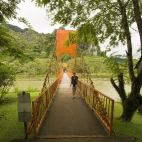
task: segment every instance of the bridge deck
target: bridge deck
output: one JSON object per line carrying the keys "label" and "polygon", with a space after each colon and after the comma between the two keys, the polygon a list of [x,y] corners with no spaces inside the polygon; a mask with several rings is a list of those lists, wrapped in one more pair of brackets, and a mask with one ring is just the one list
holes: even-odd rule
{"label": "bridge deck", "polygon": [[89,107],[85,102],[85,101],[78,91],[76,92],[76,96],[73,100],[72,97],[72,91],[70,87],[70,79],[66,73],[64,73],[63,77],[60,84],[57,92],[54,98],[51,106],[48,111],[40,131],[38,137],[46,138],[47,137],[58,137],[62,136],[66,137],[70,136],[74,137],[87,136],[96,136],[98,137],[103,136],[108,136],[107,132],[104,129]]}
{"label": "bridge deck", "polygon": [[10,142],[48,142],[46,141],[53,142],[107,142],[127,142],[127,141],[131,142],[135,142],[135,140],[131,138],[122,138],[108,137],[108,134],[102,126],[101,124],[84,100],[77,90],[76,96],[73,100],[72,97],[72,91],[70,87],[70,79],[66,73],[64,73],[64,74],[58,89],[50,107],[45,118],[43,122],[40,130],[38,134],[39,139],[19,140],[13,140]]}

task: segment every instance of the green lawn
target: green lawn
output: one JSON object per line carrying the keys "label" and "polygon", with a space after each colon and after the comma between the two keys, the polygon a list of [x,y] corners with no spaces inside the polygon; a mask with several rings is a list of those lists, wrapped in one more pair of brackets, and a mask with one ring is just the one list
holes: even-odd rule
{"label": "green lawn", "polygon": [[114,124],[114,129],[118,137],[132,137],[136,139],[137,141],[138,142],[142,142],[142,117],[137,111],[135,114],[131,122],[122,122],[119,117],[120,117],[122,110],[121,104],[119,103],[115,103],[114,116],[114,121],[113,126]]}
{"label": "green lawn", "polygon": [[[23,139],[24,135],[24,126],[23,122],[18,122],[17,102],[17,94],[15,93],[11,93],[7,95],[3,103],[1,104],[0,105],[0,142],[8,142],[13,139]],[[142,116],[141,116],[137,113],[135,114],[133,119],[132,122],[128,123],[122,122],[119,118],[120,115],[122,110],[121,105],[120,103],[115,103],[114,116],[114,129],[118,137],[134,137],[137,141],[138,142],[142,142],[141,131],[142,133]],[[35,92],[34,94],[32,91],[31,95],[31,99],[36,98],[34,97],[38,96],[39,92]]]}
{"label": "green lawn", "polygon": [[[1,104],[0,105],[0,142],[8,142],[13,139],[23,139],[24,137],[24,123],[22,122],[18,122],[18,118],[17,101],[17,94],[15,93],[9,93],[11,94],[7,94],[5,99],[3,103]],[[34,97],[38,96],[39,92],[33,93],[34,92],[30,93],[31,99],[36,98]]]}

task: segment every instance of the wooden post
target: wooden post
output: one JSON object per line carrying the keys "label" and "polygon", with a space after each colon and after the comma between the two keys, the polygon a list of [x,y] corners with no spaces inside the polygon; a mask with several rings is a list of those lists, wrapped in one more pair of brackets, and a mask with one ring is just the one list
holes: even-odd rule
{"label": "wooden post", "polygon": [[[26,134],[26,133],[27,131],[27,122],[24,122],[24,128],[25,134]],[[27,139],[29,138],[25,135],[25,139]]]}

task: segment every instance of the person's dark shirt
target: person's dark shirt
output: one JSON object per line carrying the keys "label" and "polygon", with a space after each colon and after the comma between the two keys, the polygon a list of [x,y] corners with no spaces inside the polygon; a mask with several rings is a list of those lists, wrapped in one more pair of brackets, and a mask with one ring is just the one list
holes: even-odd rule
{"label": "person's dark shirt", "polygon": [[71,85],[72,83],[74,88],[78,82],[78,77],[76,76],[72,76],[71,79]]}

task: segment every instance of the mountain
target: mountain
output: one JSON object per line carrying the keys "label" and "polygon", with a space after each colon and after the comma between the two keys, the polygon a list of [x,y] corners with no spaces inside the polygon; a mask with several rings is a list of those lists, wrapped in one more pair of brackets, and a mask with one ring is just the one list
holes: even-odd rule
{"label": "mountain", "polygon": [[[22,29],[19,27],[14,25],[8,24],[8,29],[13,30],[14,32],[25,32],[29,30],[31,30],[29,28]],[[35,32],[39,34],[42,34],[37,32],[33,30]],[[43,33],[42,33],[43,34]],[[45,35],[46,35],[46,34]]]}
{"label": "mountain", "polygon": [[[51,51],[53,50],[55,41],[55,36],[54,33],[47,33],[49,34],[39,33],[37,32],[28,28],[22,29],[16,26],[12,25],[9,24],[8,26],[9,34],[18,42],[19,46],[25,54],[29,55],[32,60],[36,58],[44,58],[48,57]],[[54,40],[53,40],[51,40],[51,36],[52,38],[53,39],[53,35],[54,36]]]}

